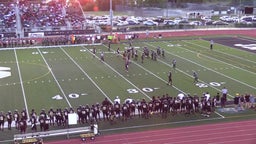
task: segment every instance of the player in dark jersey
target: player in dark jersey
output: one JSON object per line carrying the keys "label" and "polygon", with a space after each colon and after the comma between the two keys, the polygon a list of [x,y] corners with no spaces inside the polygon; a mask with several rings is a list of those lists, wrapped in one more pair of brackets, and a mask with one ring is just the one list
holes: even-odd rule
{"label": "player in dark jersey", "polygon": [[161,102],[159,98],[156,98],[154,105],[155,113],[160,113],[161,111]]}
{"label": "player in dark jersey", "polygon": [[48,114],[50,125],[54,125],[55,113],[55,111],[51,108],[48,112]]}
{"label": "player in dark jersey", "polygon": [[159,47],[157,47],[157,55],[160,56],[161,54],[161,48]]}
{"label": "player in dark jersey", "polygon": [[162,118],[166,119],[167,118],[168,108],[169,110],[169,105],[167,100],[164,100],[162,106]]}
{"label": "player in dark jersey", "polygon": [[92,118],[91,119],[96,122],[98,122],[97,116],[96,107],[95,105],[92,105],[90,109],[90,111]]}
{"label": "player in dark jersey", "polygon": [[108,105],[102,105],[101,110],[102,108],[103,117],[104,122],[107,118],[108,121]]}
{"label": "player in dark jersey", "polygon": [[45,119],[43,116],[40,116],[38,120],[39,120],[40,127],[40,131],[45,131],[45,122],[46,124]]}
{"label": "player in dark jersey", "polygon": [[133,117],[135,117],[136,104],[134,100],[131,100],[133,101],[129,103],[130,115],[131,119]]}
{"label": "player in dark jersey", "polygon": [[62,123],[63,119],[63,117],[62,110],[61,109],[57,109],[56,112],[56,122],[59,127]]}
{"label": "player in dark jersey", "polygon": [[109,121],[112,126],[115,122],[116,124],[115,118],[116,120],[116,116],[115,111],[113,105],[109,105]]}
{"label": "player in dark jersey", "polygon": [[18,129],[20,127],[18,125],[20,120],[20,116],[17,109],[16,111],[15,109],[13,116],[13,117],[15,124],[15,128]]}
{"label": "player in dark jersey", "polygon": [[98,120],[100,121],[101,120],[100,115],[100,108],[101,110],[100,106],[101,107],[99,103],[96,103],[96,107],[95,107]]}
{"label": "player in dark jersey", "polygon": [[87,124],[90,119],[90,108],[88,104],[85,106],[85,120]]}
{"label": "player in dark jersey", "polygon": [[237,93],[235,97],[234,98],[234,104],[236,109],[240,108],[239,107],[239,103],[240,97],[238,93]]}
{"label": "player in dark jersey", "polygon": [[125,102],[122,106],[122,113],[123,119],[121,120],[126,121],[128,119],[129,115],[129,109],[127,104]]}
{"label": "player in dark jersey", "polygon": [[245,108],[248,109],[250,108],[250,95],[249,94],[245,94],[244,99],[245,97]]}
{"label": "player in dark jersey", "polygon": [[162,56],[164,59],[165,55],[165,50],[163,48],[162,50],[161,54],[162,52]]}
{"label": "player in dark jersey", "polygon": [[168,76],[168,81],[167,85],[172,85],[172,72],[170,70]]}
{"label": "player in dark jersey", "polygon": [[82,116],[81,118],[82,114],[82,111],[81,113],[82,109],[82,106],[81,105],[77,108],[76,112],[77,110],[78,119],[78,123],[81,124],[82,120]]}
{"label": "player in dark jersey", "polygon": [[37,122],[37,118],[34,116],[33,115],[30,119],[31,125],[31,130],[33,131],[37,131],[37,124],[36,126]]}
{"label": "player in dark jersey", "polygon": [[118,57],[120,54],[120,48],[118,47],[116,51]]}
{"label": "player in dark jersey", "polygon": [[111,47],[111,41],[109,39],[108,46],[108,51],[110,51]]}
{"label": "player in dark jersey", "polygon": [[25,133],[26,131],[27,124],[25,119],[22,118],[19,122],[19,128],[21,133]]}
{"label": "player in dark jersey", "polygon": [[137,61],[138,57],[138,51],[136,49],[134,53],[135,56],[134,60]]}
{"label": "player in dark jersey", "polygon": [[28,117],[25,109],[24,108],[21,112],[21,119],[26,120],[28,120]]}
{"label": "player in dark jersey", "polygon": [[154,112],[155,107],[154,109],[155,106],[154,105],[154,101],[152,100],[148,102],[149,112],[151,116]]}
{"label": "player in dark jersey", "polygon": [[127,73],[128,71],[129,65],[129,61],[127,57],[125,59],[125,69]]}
{"label": "player in dark jersey", "polygon": [[137,106],[137,107],[139,118],[142,114],[142,105],[141,100],[138,99],[136,104]]}
{"label": "player in dark jersey", "polygon": [[121,105],[117,102],[115,102],[114,106],[114,110],[117,118],[120,119],[121,117]]}
{"label": "player in dark jersey", "polygon": [[96,55],[96,47],[93,47],[93,57],[97,56]]}
{"label": "player in dark jersey", "polygon": [[6,117],[8,124],[8,129],[11,130],[12,118],[12,114],[10,110],[6,115]]}
{"label": "player in dark jersey", "polygon": [[66,107],[63,111],[63,126],[67,126],[68,124],[68,117],[69,111]]}
{"label": "player in dark jersey", "polygon": [[143,117],[146,119],[150,118],[149,117],[149,113],[148,104],[145,102],[142,103]]}

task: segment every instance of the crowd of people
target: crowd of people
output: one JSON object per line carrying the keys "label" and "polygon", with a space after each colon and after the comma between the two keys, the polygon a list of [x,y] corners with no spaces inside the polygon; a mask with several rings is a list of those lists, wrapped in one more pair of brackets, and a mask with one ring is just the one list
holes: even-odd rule
{"label": "crowd of people", "polygon": [[13,3],[0,3],[0,32],[8,32],[15,28],[16,23],[15,6]]}
{"label": "crowd of people", "polygon": [[26,0],[8,1],[3,1],[5,2],[0,1],[0,32],[15,32],[18,30],[16,26],[21,25],[21,28],[25,30],[25,31],[29,31],[33,29],[37,29],[37,31],[44,30],[56,30],[54,29],[63,30],[68,30],[81,29],[86,28],[86,20],[80,7],[78,1],[74,0],[68,0],[70,1],[62,0],[43,1],[33,0]]}
{"label": "crowd of people", "polygon": [[21,21],[23,25],[23,27],[28,28],[39,27],[43,27],[62,26],[66,26],[65,17],[65,16],[62,12],[63,7],[64,9],[65,1],[63,0],[61,1],[55,2],[53,1],[46,4],[36,1],[19,1],[19,6],[21,18]]}
{"label": "crowd of people", "polygon": [[[164,119],[168,118],[168,116],[172,116],[184,114],[186,116],[197,114],[200,114],[206,117],[210,117],[211,113],[215,111],[215,109],[219,104],[222,98],[226,97],[225,93],[218,93],[214,96],[211,97],[207,91],[200,96],[195,94],[195,95],[185,94],[181,93],[174,97],[167,94],[162,95],[157,97],[153,96],[151,100],[147,101],[145,99],[135,100],[129,97],[123,101],[117,96],[112,102],[106,98],[101,103],[97,103],[92,105],[81,105],[75,109],[74,108],[54,109],[52,108],[47,111],[43,108],[40,113],[38,113],[32,109],[29,115],[27,113],[25,109],[18,113],[18,109],[13,112],[9,111],[6,113],[0,111],[0,130],[4,132],[4,124],[7,123],[7,129],[11,130],[13,125],[22,133],[26,132],[28,125],[31,125],[31,131],[38,131],[38,125],[41,131],[49,130],[49,126],[68,126],[68,114],[72,113],[76,113],[78,118],[77,119],[78,123],[81,124],[99,123],[101,121],[107,121],[111,124],[115,124],[118,120],[126,121],[136,116],[146,119],[152,118],[152,115],[156,115]],[[254,96],[246,94],[244,95],[237,95],[234,99],[234,105],[245,108],[255,108],[254,101]],[[222,108],[226,105],[221,105]]]}

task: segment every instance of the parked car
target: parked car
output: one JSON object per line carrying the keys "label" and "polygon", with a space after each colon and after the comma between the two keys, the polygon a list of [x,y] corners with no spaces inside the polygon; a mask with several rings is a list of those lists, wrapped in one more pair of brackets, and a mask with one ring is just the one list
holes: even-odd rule
{"label": "parked car", "polygon": [[117,26],[125,26],[130,24],[126,21],[119,21],[117,24]]}
{"label": "parked car", "polygon": [[211,24],[216,25],[228,25],[229,23],[221,21],[215,21]]}
{"label": "parked car", "polygon": [[206,16],[201,16],[201,20],[209,22],[207,21],[211,21],[211,18]]}
{"label": "parked car", "polygon": [[156,23],[160,23],[164,22],[164,18],[159,16],[159,17],[153,19],[153,21],[158,22]]}
{"label": "parked car", "polygon": [[158,24],[159,23],[149,20],[148,21],[144,21],[143,24],[147,26],[157,26]]}
{"label": "parked car", "polygon": [[215,21],[209,20],[211,21],[207,21],[206,20],[205,25],[213,25],[213,22]]}
{"label": "parked car", "polygon": [[202,22],[200,21],[192,21],[188,23],[191,25],[199,26],[202,25]]}
{"label": "parked car", "polygon": [[164,20],[163,24],[166,25],[176,25],[178,23],[176,23],[172,20]]}
{"label": "parked car", "polygon": [[138,21],[134,20],[127,20],[128,24],[131,25],[135,25],[140,24]]}
{"label": "parked car", "polygon": [[240,20],[242,21],[251,22],[252,22],[254,17],[252,16],[243,16],[243,18],[242,16]]}
{"label": "parked car", "polygon": [[189,21],[183,20],[181,22],[180,20],[178,24],[181,25],[189,25]]}

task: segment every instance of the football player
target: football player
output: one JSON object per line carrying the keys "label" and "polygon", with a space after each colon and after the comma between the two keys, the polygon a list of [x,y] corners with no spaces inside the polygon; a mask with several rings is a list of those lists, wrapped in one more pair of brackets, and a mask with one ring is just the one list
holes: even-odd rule
{"label": "football player", "polygon": [[172,75],[171,71],[169,71],[168,80],[167,86],[168,85],[172,85]]}

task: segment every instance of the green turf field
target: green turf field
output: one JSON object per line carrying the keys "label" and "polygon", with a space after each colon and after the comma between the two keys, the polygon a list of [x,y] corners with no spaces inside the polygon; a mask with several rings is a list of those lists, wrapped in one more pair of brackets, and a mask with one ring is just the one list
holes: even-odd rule
{"label": "green turf field", "polygon": [[[123,101],[129,96],[135,100],[144,98],[148,100],[153,96],[160,96],[167,93],[172,96],[176,96],[180,92],[200,95],[204,92],[209,92],[212,96],[219,92],[223,87],[227,87],[229,91],[229,97],[231,100],[236,93],[255,93],[256,85],[255,81],[256,79],[256,58],[254,53],[252,53],[216,44],[213,52],[208,49],[209,42],[202,40],[180,40],[176,41],[133,42],[133,46],[139,51],[139,58],[137,62],[133,60],[129,66],[129,72],[125,71],[123,58],[115,53],[118,46],[122,52],[127,46],[125,43],[112,45],[111,51],[109,52],[106,45],[96,45],[97,55],[93,57],[92,50],[93,46],[62,47],[56,48],[37,48],[10,50],[0,50],[0,66],[8,69],[1,69],[3,75],[0,82],[0,86],[1,96],[0,100],[1,104],[0,109],[4,111],[27,108],[29,112],[32,108],[38,111],[44,108],[55,108],[76,107],[80,105],[101,103],[105,97],[112,101],[116,96],[120,96]],[[159,57],[156,62],[147,57],[142,65],[140,55],[144,46],[146,46],[151,50],[155,50],[159,46],[165,49],[165,58]],[[166,85],[167,81],[167,76],[169,71],[173,71],[173,87]],[[194,70],[198,73],[200,81],[197,85],[193,84],[193,79],[192,74]],[[177,69],[173,70],[171,62],[174,57],[177,61]],[[101,51],[105,53],[105,62],[99,61],[99,56]],[[11,75],[5,76],[6,73]]]}
{"label": "green turf field", "polygon": [[[107,45],[95,45],[97,52],[95,58],[92,52],[93,46],[77,46],[50,48],[36,48],[5,50],[0,50],[0,89],[1,93],[0,102],[0,110],[5,112],[10,111],[26,109],[29,113],[33,109],[39,112],[43,109],[72,107],[75,108],[81,105],[100,103],[106,98],[112,102],[116,96],[120,97],[122,101],[129,97],[136,99],[144,99],[149,100],[153,96],[161,96],[166,93],[172,96],[177,96],[180,92],[201,95],[205,92],[209,92],[213,96],[225,86],[229,91],[228,99],[232,100],[236,93],[242,94],[249,93],[255,95],[256,87],[256,60],[255,53],[241,50],[218,44],[214,44],[214,50],[210,50],[208,41],[197,39],[187,40],[174,40],[139,42],[134,42],[133,45],[139,52],[139,57],[137,61],[132,60],[128,72],[125,69],[123,57],[115,52],[118,46],[122,52],[128,46],[126,43],[114,44],[111,47],[111,51],[108,51]],[[157,61],[154,61],[149,58],[145,58],[144,63],[141,63],[140,55],[145,45],[151,50],[155,50],[159,46],[165,50],[165,57],[158,57]],[[173,86],[168,86],[167,83],[169,70],[173,72]],[[218,118],[231,115],[219,112],[216,112],[211,118]],[[193,71],[197,72],[199,76],[199,83],[193,84]],[[101,52],[104,52],[105,62],[101,62],[99,58]],[[174,58],[177,60],[177,66],[174,70],[171,63]],[[200,119],[200,117],[196,117],[191,119]]]}

